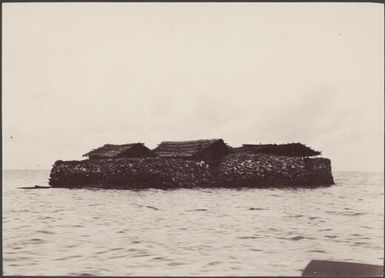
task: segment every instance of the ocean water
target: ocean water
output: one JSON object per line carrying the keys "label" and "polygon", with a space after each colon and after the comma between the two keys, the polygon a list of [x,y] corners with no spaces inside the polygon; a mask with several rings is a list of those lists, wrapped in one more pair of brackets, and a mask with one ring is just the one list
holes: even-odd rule
{"label": "ocean water", "polygon": [[17,188],[22,186],[45,185],[48,181],[49,171],[3,171],[3,266],[5,275],[208,275],[299,275],[311,259],[322,259],[383,265],[384,241],[384,184],[383,173],[334,172],[336,185],[327,188],[290,190],[274,189],[198,189],[125,191],[121,190],[57,189],[25,190]]}

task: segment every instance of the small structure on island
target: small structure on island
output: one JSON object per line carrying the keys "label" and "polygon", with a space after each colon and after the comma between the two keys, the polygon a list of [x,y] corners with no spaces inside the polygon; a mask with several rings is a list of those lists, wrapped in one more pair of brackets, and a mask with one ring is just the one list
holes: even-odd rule
{"label": "small structure on island", "polygon": [[107,144],[84,155],[90,159],[75,161],[56,161],[51,171],[49,184],[53,187],[91,187],[133,189],[142,188],[160,188],[165,189],[174,188],[219,187],[241,188],[245,187],[260,188],[273,187],[277,188],[286,187],[308,187],[329,186],[334,184],[330,159],[319,157],[320,153],[300,143],[259,145],[244,144],[242,147],[236,148],[229,146],[221,139],[212,139],[208,140],[179,141],[166,141],[159,144],[154,150],[150,150],[141,143],[118,145]]}
{"label": "small structure on island", "polygon": [[154,152],[157,156],[165,158],[180,158],[192,160],[200,160],[214,163],[220,160],[227,155],[232,152],[231,147],[226,144],[222,139],[207,139],[205,140],[179,141],[169,141],[161,142],[155,150],[154,148]]}
{"label": "small structure on island", "polygon": [[142,143],[132,143],[130,144],[117,145],[111,144],[106,144],[99,148],[93,150],[83,155],[83,157],[87,157],[91,160],[107,159],[128,158],[135,158],[152,157],[154,156],[153,152]]}
{"label": "small structure on island", "polygon": [[286,144],[243,144],[242,147],[234,148],[235,152],[247,153],[258,154],[267,154],[283,156],[298,157],[316,156],[321,154],[321,152],[316,151],[305,145],[300,143],[290,143]]}

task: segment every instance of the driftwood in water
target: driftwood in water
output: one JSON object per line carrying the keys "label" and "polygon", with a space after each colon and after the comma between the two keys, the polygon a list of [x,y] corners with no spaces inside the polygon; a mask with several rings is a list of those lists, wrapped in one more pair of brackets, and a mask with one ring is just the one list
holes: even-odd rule
{"label": "driftwood in water", "polygon": [[18,187],[21,189],[48,189],[52,187],[48,186],[42,186],[36,185],[32,187]]}

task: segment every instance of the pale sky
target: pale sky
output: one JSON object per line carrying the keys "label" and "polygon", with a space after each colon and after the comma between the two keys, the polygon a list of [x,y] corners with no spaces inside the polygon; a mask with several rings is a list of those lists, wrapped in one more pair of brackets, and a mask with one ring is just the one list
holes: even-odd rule
{"label": "pale sky", "polygon": [[222,138],[231,146],[239,146],[243,143],[276,143],[301,142],[319,151],[332,160],[332,170],[373,171],[384,171],[384,17],[382,4],[364,3],[86,3],[5,3],[3,7],[3,85],[2,89],[3,165],[4,169],[49,169],[56,160],[78,160],[85,153],[106,143],[124,143],[143,142],[151,149],[163,140],[178,140]]}

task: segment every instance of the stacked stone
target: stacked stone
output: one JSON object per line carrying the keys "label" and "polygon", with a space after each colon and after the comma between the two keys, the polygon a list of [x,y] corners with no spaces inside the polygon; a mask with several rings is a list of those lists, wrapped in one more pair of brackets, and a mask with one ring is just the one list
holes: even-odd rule
{"label": "stacked stone", "polygon": [[58,161],[54,164],[50,177],[50,186],[55,187],[94,187],[130,189],[141,188],[178,188],[211,187],[217,186],[222,187],[312,187],[333,184],[330,160],[325,158],[292,157],[263,154],[233,153],[224,158],[219,164],[211,164],[201,161],[188,160],[173,158],[152,157],[146,158],[130,158],[70,161]]}
{"label": "stacked stone", "polygon": [[330,185],[334,184],[334,180],[332,174],[331,163],[330,159],[324,158],[305,158],[306,169],[305,182],[306,183],[310,185],[318,185],[323,184]]}
{"label": "stacked stone", "polygon": [[149,158],[123,158],[121,159],[87,160],[79,161],[57,161],[54,165],[50,177],[50,186],[55,187],[92,187],[115,188],[174,188],[206,186],[213,186],[215,181],[208,164],[202,161],[191,161],[179,159]]}
{"label": "stacked stone", "polygon": [[333,184],[333,179],[331,175],[330,163],[330,159],[320,158],[292,157],[260,154],[234,153],[226,156],[219,166],[217,173],[217,184],[222,186],[231,187],[298,187],[320,185],[328,185]]}

